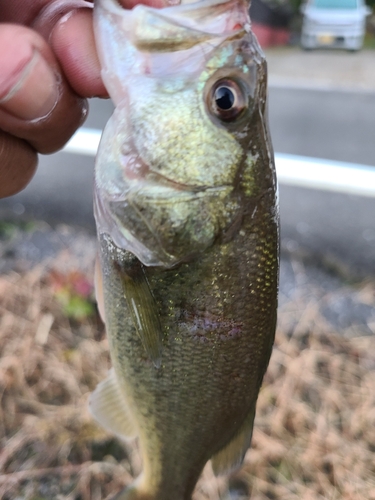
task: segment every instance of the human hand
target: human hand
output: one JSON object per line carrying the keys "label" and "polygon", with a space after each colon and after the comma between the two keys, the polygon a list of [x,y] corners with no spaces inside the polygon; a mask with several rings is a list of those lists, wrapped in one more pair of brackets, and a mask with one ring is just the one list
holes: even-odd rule
{"label": "human hand", "polygon": [[[24,188],[32,177],[36,169],[38,153],[52,153],[61,148],[83,122],[87,113],[87,97],[108,97],[100,76],[100,67],[96,52],[92,23],[92,0],[18,0],[0,1],[0,198],[12,195]],[[124,7],[131,8],[140,3],[156,7],[175,3],[179,0],[119,0]]]}
{"label": "human hand", "polygon": [[0,197],[10,196],[22,189],[31,179],[35,171],[37,163],[37,153],[51,153],[61,148],[85,119],[87,112],[87,97],[98,96],[103,97],[108,96],[100,77],[100,68],[96,53],[92,25],[92,3],[81,0],[13,0],[0,2],[0,191]]}

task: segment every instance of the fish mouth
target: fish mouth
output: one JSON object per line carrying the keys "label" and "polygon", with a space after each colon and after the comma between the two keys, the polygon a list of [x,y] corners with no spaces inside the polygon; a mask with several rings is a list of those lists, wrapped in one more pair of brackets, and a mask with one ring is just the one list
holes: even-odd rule
{"label": "fish mouth", "polygon": [[248,10],[248,2],[244,0],[169,0],[169,5],[153,7],[142,4],[137,4],[131,0],[131,9],[122,7],[118,0],[99,0],[99,9],[104,9],[110,16],[126,18],[126,32],[130,41],[138,50],[150,52],[170,52],[189,49],[204,42],[217,38],[221,39],[231,37],[250,30],[250,20]]}
{"label": "fish mouth", "polygon": [[[160,10],[173,9],[173,11],[187,11],[196,10],[197,7],[191,4],[199,4],[200,11],[202,9],[201,4],[206,9],[211,6],[219,6],[223,4],[227,4],[228,0],[167,0],[167,3],[159,3],[154,1],[152,6],[149,2],[145,3],[134,0],[127,0],[127,6],[123,7],[119,0],[101,0],[104,5],[108,7],[111,3],[116,5],[123,10],[127,11],[132,10],[138,5],[143,5],[151,8],[156,10]],[[229,0],[234,3],[238,3],[238,0]]]}
{"label": "fish mouth", "polygon": [[201,25],[208,21],[210,17],[215,17],[236,6],[245,6],[247,11],[248,4],[248,0],[167,0],[168,3],[161,6],[151,6],[150,4],[132,0],[127,2],[128,7],[122,6],[119,0],[99,0],[101,7],[113,15],[117,15],[122,12],[130,12],[136,10],[143,11],[143,10],[159,12],[161,11],[166,18],[177,15],[191,20],[186,24],[191,24],[193,19],[199,19]]}

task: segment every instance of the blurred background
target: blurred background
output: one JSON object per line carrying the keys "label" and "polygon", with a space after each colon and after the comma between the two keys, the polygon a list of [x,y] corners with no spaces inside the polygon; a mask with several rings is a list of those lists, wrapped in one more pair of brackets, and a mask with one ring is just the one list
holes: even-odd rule
{"label": "blurred background", "polygon": [[[375,339],[375,181],[368,177],[368,189],[350,189],[364,173],[375,173],[375,29],[374,2],[363,4],[358,0],[312,0],[306,5],[297,0],[253,0],[251,11],[253,28],[267,56],[269,72],[269,120],[280,178],[281,258],[279,323],[274,353],[259,401],[253,445],[242,470],[227,481],[214,479],[208,468],[197,490],[194,499],[306,499],[375,499]],[[139,458],[132,445],[122,445],[94,425],[85,411],[88,392],[104,377],[109,366],[108,349],[103,326],[98,318],[93,293],[93,264],[95,252],[95,227],[92,212],[92,197],[94,156],[87,151],[84,136],[78,136],[81,155],[72,147],[42,159],[35,178],[21,194],[0,201],[0,382],[1,394],[0,427],[0,498],[88,500],[110,499],[113,492],[139,472]],[[100,131],[113,111],[111,102],[93,99],[85,128]],[[281,166],[297,162],[297,180],[287,177]],[[315,172],[332,172],[329,182],[309,182]]]}
{"label": "blurred background", "polygon": [[[359,0],[312,0],[306,4],[298,0],[253,0],[250,11],[253,29],[266,53],[269,70],[269,118],[274,148],[277,153],[281,153],[371,166],[375,166],[375,149],[373,137],[375,102],[375,16],[372,12],[372,0],[366,6]],[[310,254],[330,257],[344,265],[349,265],[362,276],[374,273],[375,241],[374,200],[370,197],[336,194],[335,189],[326,191],[287,186],[281,176],[280,195],[283,248],[306,250]],[[93,234],[95,230],[92,212],[92,196],[93,156],[64,152],[41,158],[38,172],[30,185],[19,195],[0,201],[0,216],[2,221],[41,220],[51,224],[65,223],[84,228]],[[100,131],[111,114],[113,109],[110,101],[92,99],[89,116],[84,127]],[[312,16],[315,32],[310,35],[310,45],[317,48],[307,50],[301,44],[301,35],[306,16]],[[353,28],[361,42],[360,50],[347,49],[346,35],[353,36]]]}

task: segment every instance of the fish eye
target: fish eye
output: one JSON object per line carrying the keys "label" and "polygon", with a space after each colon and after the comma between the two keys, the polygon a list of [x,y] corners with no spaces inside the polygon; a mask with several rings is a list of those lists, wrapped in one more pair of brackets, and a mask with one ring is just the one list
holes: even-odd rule
{"label": "fish eye", "polygon": [[212,87],[209,105],[211,112],[223,121],[233,121],[240,115],[247,105],[246,99],[243,91],[239,84],[235,81],[230,79],[221,79]]}
{"label": "fish eye", "polygon": [[219,86],[215,91],[214,97],[217,108],[223,111],[226,111],[232,108],[235,102],[235,96],[233,92],[229,87],[225,86]]}

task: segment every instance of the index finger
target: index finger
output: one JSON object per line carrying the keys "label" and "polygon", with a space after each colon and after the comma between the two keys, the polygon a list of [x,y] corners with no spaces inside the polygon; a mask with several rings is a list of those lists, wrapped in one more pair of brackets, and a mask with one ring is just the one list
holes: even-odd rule
{"label": "index finger", "polygon": [[[37,17],[42,14],[46,7],[52,6],[57,9],[60,9],[60,16],[62,16],[67,12],[67,8],[71,7],[72,1],[62,0],[14,0],[6,2],[0,2],[0,22],[16,23],[28,26],[31,26]],[[86,0],[91,4],[93,0]]]}

